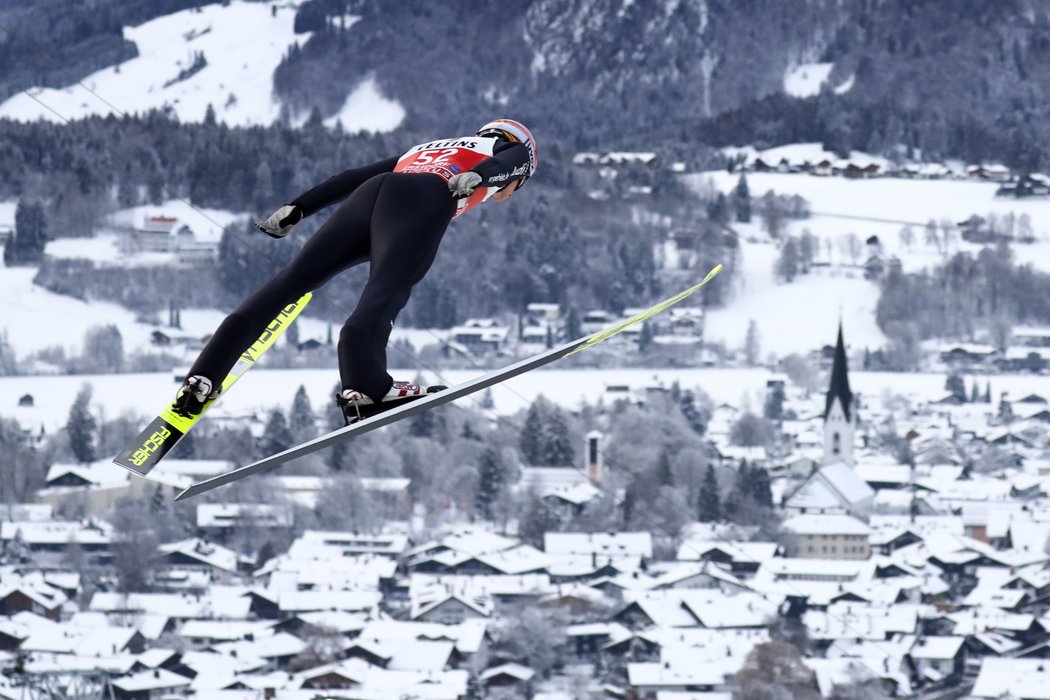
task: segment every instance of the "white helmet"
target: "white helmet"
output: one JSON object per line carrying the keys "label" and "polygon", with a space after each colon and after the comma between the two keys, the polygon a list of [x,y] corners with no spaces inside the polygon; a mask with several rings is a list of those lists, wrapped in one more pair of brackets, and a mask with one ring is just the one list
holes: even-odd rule
{"label": "white helmet", "polygon": [[537,165],[536,142],[529,129],[519,122],[511,119],[497,119],[487,123],[475,133],[479,136],[490,136],[513,142],[523,143],[529,151],[529,169],[525,179],[534,175]]}

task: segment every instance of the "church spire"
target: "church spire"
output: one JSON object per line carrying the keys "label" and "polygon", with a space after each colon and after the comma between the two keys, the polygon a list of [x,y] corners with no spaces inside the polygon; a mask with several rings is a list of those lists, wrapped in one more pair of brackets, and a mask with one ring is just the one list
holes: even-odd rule
{"label": "church spire", "polygon": [[835,399],[838,398],[844,412],[846,421],[851,422],[853,395],[849,385],[847,361],[843,338],[842,324],[840,319],[836,348],[835,349],[830,383],[826,398],[824,418],[827,420]]}

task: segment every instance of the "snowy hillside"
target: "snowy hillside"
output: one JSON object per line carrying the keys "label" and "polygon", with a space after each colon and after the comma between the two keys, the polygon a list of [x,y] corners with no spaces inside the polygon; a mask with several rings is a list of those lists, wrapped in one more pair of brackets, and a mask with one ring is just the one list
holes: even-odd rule
{"label": "snowy hillside", "polygon": [[[39,119],[62,121],[96,114],[139,113],[152,109],[171,109],[182,122],[203,121],[209,103],[215,111],[217,119],[233,126],[273,123],[279,117],[281,107],[272,94],[272,74],[293,44],[306,42],[310,34],[294,34],[295,4],[280,2],[247,2],[234,0],[227,5],[216,4],[164,16],[135,27],[124,27],[124,37],[137,45],[139,57],[100,71],[65,89],[33,88],[0,104],[0,116],[27,121]],[[398,126],[405,113],[398,103],[383,98],[374,80],[364,79],[347,98],[347,108],[337,116],[346,130],[390,131]]]}
{"label": "snowy hillside", "polygon": [[[1050,271],[1050,201],[994,199],[995,184],[954,180],[851,180],[835,177],[750,173],[748,178],[753,196],[760,197],[768,190],[805,197],[815,214],[809,219],[789,223],[789,232],[796,235],[807,228],[824,242],[818,255],[832,264],[787,284],[779,284],[772,274],[778,248],[762,230],[759,215],[752,224],[734,225],[741,238],[741,268],[729,306],[709,312],[706,329],[707,338],[724,342],[730,349],[742,347],[749,322],[754,319],[761,333],[761,356],[808,352],[831,341],[840,316],[846,321],[848,343],[855,350],[880,348],[886,341],[873,316],[879,289],[852,264],[844,242],[852,233],[862,239],[877,233],[887,254],[899,256],[906,271],[943,262],[944,250],[925,242],[921,228],[928,219],[958,221],[976,213],[1028,215],[1037,243],[1015,246],[1018,257]],[[111,323],[121,328],[126,354],[147,346],[153,326],[135,322],[134,314],[112,304],[86,303],[32,286],[33,269],[4,269],[0,275],[0,294],[25,301],[16,309],[10,307],[0,320],[19,358],[56,344],[77,353],[88,328]],[[49,256],[87,258],[102,263],[120,264],[114,237],[90,239],[59,239],[48,244]],[[236,214],[211,210],[200,213],[180,210],[185,206],[173,201],[157,210],[187,221],[203,239],[212,237]],[[212,331],[221,318],[220,310],[183,310],[182,322],[186,333],[204,336]],[[714,187],[727,192],[736,185],[738,176],[719,171],[685,176],[698,189]],[[429,330],[395,329],[395,337],[404,337],[418,348],[437,341]],[[915,240],[907,247],[898,235],[904,224],[842,218],[835,215],[914,222]],[[307,318],[301,322],[301,339],[326,337],[329,324]],[[954,238],[948,251],[977,247]],[[124,211],[123,218],[140,216],[150,208]],[[57,320],[45,328],[36,322],[41,316]],[[13,220],[13,207],[6,206],[6,218]]]}
{"label": "snowy hillside", "polygon": [[[722,339],[731,347],[742,346],[749,320],[755,319],[766,349],[775,349],[779,355],[806,351],[827,342],[840,314],[848,325],[848,341],[853,348],[878,348],[886,341],[875,323],[874,311],[878,296],[877,284],[865,280],[857,264],[865,262],[866,250],[856,260],[847,243],[852,234],[862,241],[877,234],[885,256],[897,256],[907,272],[940,264],[957,251],[978,251],[981,246],[963,241],[957,234],[937,244],[927,243],[922,232],[927,221],[957,223],[974,215],[1028,217],[1036,242],[1014,245],[1016,258],[1050,272],[1050,200],[1044,198],[1016,199],[994,197],[998,184],[971,180],[851,179],[800,174],[747,173],[751,197],[760,198],[769,190],[784,195],[799,195],[809,203],[813,215],[808,219],[788,222],[788,234],[797,236],[807,229],[821,241],[817,257],[831,265],[784,285],[775,281],[773,268],[779,251],[762,229],[757,206],[750,225],[733,224],[741,235],[742,268],[732,302],[725,308],[710,312],[706,332],[711,339]],[[738,183],[739,175],[714,171],[686,176],[686,180],[699,191],[714,188],[728,194]],[[815,162],[828,155],[815,143],[773,149],[761,154],[768,162],[805,157]],[[910,225],[913,235],[910,245],[901,239],[900,230]]]}
{"label": "snowy hillside", "polygon": [[848,329],[848,343],[852,349],[877,349],[885,344],[886,338],[876,324],[874,313],[879,293],[877,285],[864,279],[861,272],[807,275],[786,286],[774,280],[774,266],[778,253],[776,246],[761,236],[758,224],[736,226],[741,235],[741,268],[735,278],[735,289],[728,306],[708,311],[705,327],[705,338],[724,342],[729,349],[743,347],[750,321],[754,320],[760,335],[760,357],[764,361],[771,352],[780,357],[793,353],[805,353],[831,343],[840,317],[844,319]]}

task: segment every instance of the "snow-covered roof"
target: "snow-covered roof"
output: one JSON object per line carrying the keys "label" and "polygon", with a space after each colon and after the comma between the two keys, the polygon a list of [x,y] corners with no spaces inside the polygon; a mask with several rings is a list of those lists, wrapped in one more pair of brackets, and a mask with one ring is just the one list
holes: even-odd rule
{"label": "snow-covered roof", "polygon": [[293,656],[306,649],[306,642],[290,634],[282,632],[272,634],[254,637],[255,638],[218,643],[211,646],[212,649],[222,654],[238,657],[257,657],[265,659]]}
{"label": "snow-covered roof", "polygon": [[348,556],[354,554],[376,554],[390,556],[398,556],[406,551],[408,544],[408,536],[396,533],[375,535],[315,530],[306,530],[291,546],[288,553],[294,559],[330,558],[328,552],[334,557]]}
{"label": "snow-covered roof", "polygon": [[527,667],[517,663],[506,663],[491,667],[482,672],[479,677],[482,682],[501,676],[509,676],[519,681],[526,682],[530,681],[535,675],[535,671]]}
{"label": "snow-covered roof", "polygon": [[112,686],[125,693],[139,693],[147,691],[156,691],[179,688],[190,685],[190,678],[162,669],[156,668],[150,670],[114,679],[111,682]]}
{"label": "snow-covered roof", "polygon": [[173,618],[234,619],[246,619],[251,605],[251,600],[246,594],[249,589],[242,587],[213,585],[202,594],[136,593],[125,594],[108,592],[96,592],[91,599],[90,610],[116,613],[133,612],[152,613]]}
{"label": "snow-covered roof", "polygon": [[366,611],[376,609],[383,596],[377,591],[325,590],[318,591],[283,591],[279,593],[277,602],[280,610],[286,613],[292,613],[329,610],[358,611]]}
{"label": "snow-covered roof", "polygon": [[544,551],[553,556],[591,554],[595,554],[605,557],[629,557],[638,556],[647,558],[652,556],[652,534],[647,532],[581,533],[567,533],[549,532],[544,534]]}
{"label": "snow-covered roof", "polygon": [[960,651],[966,640],[964,636],[922,636],[915,642],[908,654],[914,659],[941,660],[953,659]]}
{"label": "snow-covered roof", "polygon": [[203,528],[229,528],[246,524],[256,527],[289,527],[293,522],[291,506],[260,503],[202,503],[197,506],[197,526]]}
{"label": "snow-covered roof", "polygon": [[788,518],[782,523],[782,527],[799,535],[870,535],[870,529],[866,524],[854,517],[842,514],[804,514]]}
{"label": "snow-covered roof", "polygon": [[187,620],[178,631],[180,636],[189,639],[217,642],[222,641],[233,641],[247,638],[249,636],[263,635],[269,633],[269,629],[273,626],[271,622],[257,621],[219,620]]}
{"label": "snow-covered roof", "polygon": [[108,522],[102,521],[81,522],[77,521],[49,521],[27,521],[17,522],[5,521],[0,524],[0,540],[9,541],[19,532],[23,541],[30,545],[63,545],[73,542],[83,546],[109,545],[112,529]]}
{"label": "snow-covered roof", "polygon": [[973,698],[1000,698],[1007,697],[1024,698],[1028,700],[1050,700],[1050,666],[1042,659],[984,657],[981,661],[980,671],[971,692]]}
{"label": "snow-covered roof", "polygon": [[236,572],[238,568],[238,556],[236,552],[220,545],[208,542],[199,538],[191,538],[159,546],[157,551],[164,555],[180,554],[204,565],[228,572]]}

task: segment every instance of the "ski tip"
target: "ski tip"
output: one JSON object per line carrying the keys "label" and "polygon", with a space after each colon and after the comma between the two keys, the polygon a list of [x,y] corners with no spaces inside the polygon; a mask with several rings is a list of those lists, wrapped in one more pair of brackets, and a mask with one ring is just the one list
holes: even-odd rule
{"label": "ski tip", "polygon": [[723,264],[719,263],[707,273],[703,281],[705,283],[711,279],[720,272],[723,268]]}
{"label": "ski tip", "polygon": [[180,492],[175,496],[173,500],[177,502],[178,501],[188,499],[194,495],[193,484]]}

